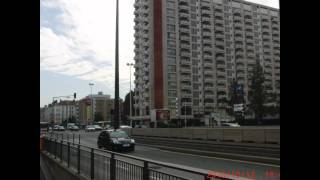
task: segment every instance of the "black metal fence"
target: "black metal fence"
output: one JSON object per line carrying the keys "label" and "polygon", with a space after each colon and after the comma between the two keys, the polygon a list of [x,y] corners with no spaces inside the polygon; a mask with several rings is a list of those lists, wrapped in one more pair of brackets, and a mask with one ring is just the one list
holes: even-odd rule
{"label": "black metal fence", "polygon": [[105,150],[99,149],[76,143],[71,139],[68,140],[58,139],[58,136],[45,137],[44,146],[44,151],[49,153],[51,156],[75,171],[79,174],[86,176],[90,179],[99,180],[201,180],[224,179],[232,179],[234,178],[220,177],[212,177],[208,176],[208,172],[194,168],[145,159]]}

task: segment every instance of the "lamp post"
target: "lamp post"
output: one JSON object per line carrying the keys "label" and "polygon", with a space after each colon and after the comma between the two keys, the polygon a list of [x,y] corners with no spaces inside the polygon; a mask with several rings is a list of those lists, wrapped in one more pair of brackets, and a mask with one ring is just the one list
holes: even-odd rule
{"label": "lamp post", "polygon": [[113,125],[115,130],[119,128],[119,91],[119,53],[118,55],[119,51],[118,49],[119,43],[119,34],[118,30],[119,12],[119,5],[118,0],[116,0],[116,30],[115,47],[115,95],[114,112],[114,125]]}
{"label": "lamp post", "polygon": [[135,64],[131,63],[128,63],[125,65],[129,66],[130,76],[130,114],[129,118],[130,122],[130,126],[132,127],[132,118],[131,120],[132,114],[132,105],[131,98],[132,100],[131,89],[131,67]]}
{"label": "lamp post", "polygon": [[180,129],[181,124],[180,126],[181,122],[180,124],[179,111],[179,100],[177,96],[176,98],[176,116],[178,120],[178,126]]}
{"label": "lamp post", "polygon": [[[92,87],[94,84],[93,83],[89,83],[89,84],[91,91],[91,99],[90,97],[91,103],[90,102],[91,105],[91,120],[93,123],[93,105],[92,92]],[[86,124],[87,126],[88,124],[88,120]]]}

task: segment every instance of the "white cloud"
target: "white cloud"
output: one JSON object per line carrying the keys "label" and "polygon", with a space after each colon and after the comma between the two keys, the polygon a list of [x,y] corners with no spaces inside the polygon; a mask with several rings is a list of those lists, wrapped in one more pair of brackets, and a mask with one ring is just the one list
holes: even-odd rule
{"label": "white cloud", "polygon": [[[109,87],[114,87],[114,60],[115,56],[114,52],[115,42],[115,0],[58,0],[41,0],[42,8],[54,9],[57,14],[53,14],[48,17],[53,16],[59,20],[59,24],[50,24],[49,19],[42,19],[46,22],[46,27],[40,27],[40,69],[74,77],[81,79],[105,84]],[[128,81],[129,77],[128,68],[125,64],[130,61],[133,62],[133,32],[134,34],[133,25],[133,13],[134,9],[133,6],[134,0],[128,1],[119,1],[120,13],[119,50],[120,88],[127,89],[129,83],[125,84],[121,83]],[[53,30],[58,27],[59,34]],[[45,9],[41,9],[45,14]],[[112,90],[110,94],[114,94]],[[120,92],[120,95],[125,95]]]}

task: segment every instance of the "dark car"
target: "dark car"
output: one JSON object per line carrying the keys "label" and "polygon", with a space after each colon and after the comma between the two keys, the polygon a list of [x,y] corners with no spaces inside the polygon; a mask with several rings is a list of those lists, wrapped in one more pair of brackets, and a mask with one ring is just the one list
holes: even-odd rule
{"label": "dark car", "polygon": [[130,138],[125,131],[121,130],[104,130],[99,134],[97,144],[99,149],[100,148],[105,148],[109,150],[116,151],[134,151],[135,147],[135,143],[134,139]]}

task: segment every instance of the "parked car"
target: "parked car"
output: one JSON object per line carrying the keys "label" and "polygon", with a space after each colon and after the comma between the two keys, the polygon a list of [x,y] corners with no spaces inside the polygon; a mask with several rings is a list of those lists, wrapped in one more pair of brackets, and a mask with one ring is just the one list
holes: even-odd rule
{"label": "parked car", "polygon": [[131,126],[123,125],[122,126],[121,124],[120,129],[133,128]]}
{"label": "parked car", "polygon": [[222,123],[221,126],[224,127],[240,127],[240,125],[236,123]]}
{"label": "parked car", "polygon": [[85,127],[85,131],[88,132],[94,132],[95,130],[94,126],[90,125],[88,125]]}
{"label": "parked car", "polygon": [[62,126],[55,126],[54,129],[54,131],[65,131],[65,128]]}
{"label": "parked car", "polygon": [[129,137],[125,131],[121,130],[117,129],[119,130],[104,130],[99,134],[97,142],[98,148],[105,148],[109,150],[116,151],[134,151],[135,147],[135,141],[133,138]]}
{"label": "parked car", "polygon": [[79,127],[75,125],[71,126],[69,126],[69,129],[72,131],[79,131]]}
{"label": "parked car", "polygon": [[97,125],[93,125],[93,126],[97,132],[98,131],[104,130],[103,129],[101,126]]}

